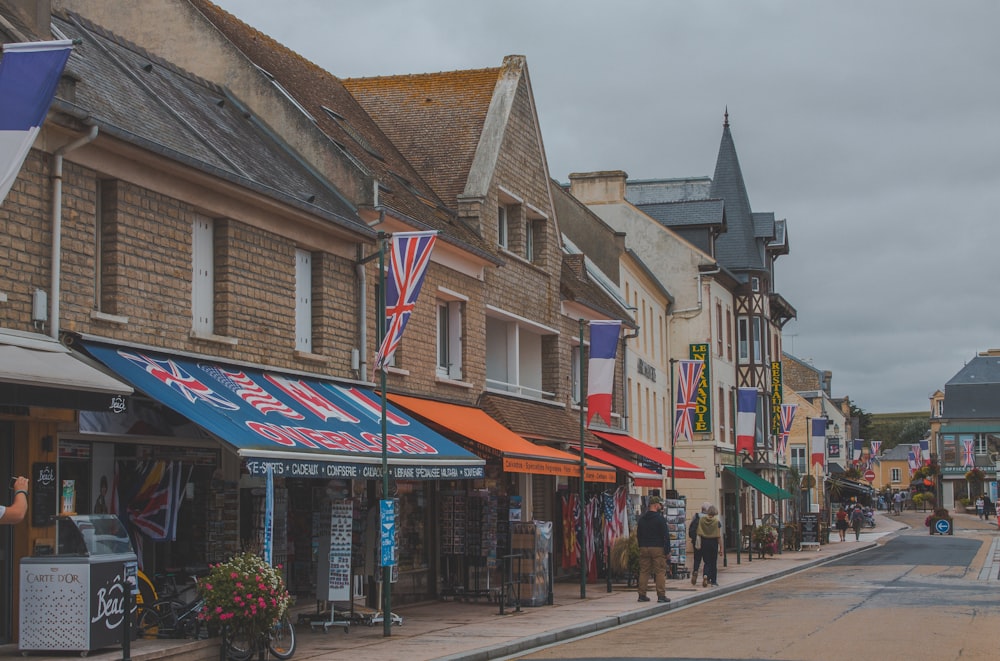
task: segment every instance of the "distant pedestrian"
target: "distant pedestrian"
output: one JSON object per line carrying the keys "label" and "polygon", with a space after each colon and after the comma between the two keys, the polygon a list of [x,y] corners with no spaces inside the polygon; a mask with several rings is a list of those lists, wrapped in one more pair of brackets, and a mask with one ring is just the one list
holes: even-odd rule
{"label": "distant pedestrian", "polygon": [[671,601],[665,596],[667,561],[665,550],[669,545],[669,532],[666,520],[662,514],[663,500],[658,496],[650,496],[647,511],[637,520],[637,541],[639,549],[638,601],[645,602],[650,600],[646,593],[650,576],[653,575],[659,604]]}
{"label": "distant pedestrian", "polygon": [[717,577],[717,557],[722,554],[721,537],[721,523],[718,518],[718,509],[713,505],[709,505],[706,512],[700,516],[697,533],[700,540],[701,554],[704,566],[702,587],[718,586]]}
{"label": "distant pedestrian", "polygon": [[860,533],[864,519],[863,513],[860,507],[855,507],[852,511],[850,517],[850,524],[856,536],[856,541],[860,541]]}
{"label": "distant pedestrian", "polygon": [[843,542],[846,541],[846,532],[849,526],[848,521],[848,514],[842,505],[836,514],[836,528],[838,531],[840,537],[839,541]]}
{"label": "distant pedestrian", "polygon": [[701,511],[693,516],[688,529],[688,535],[692,544],[694,560],[690,579],[692,585],[696,585],[699,569],[703,560],[702,556],[701,545],[697,538],[698,523],[701,516],[707,514],[708,509],[713,505],[708,502],[704,502],[701,507]]}
{"label": "distant pedestrian", "polygon": [[893,497],[894,508],[896,514],[902,514],[903,499],[904,499],[903,495],[901,491],[897,491]]}
{"label": "distant pedestrian", "polygon": [[977,517],[981,519],[985,519],[985,504],[983,496],[978,496],[975,502],[975,506],[977,513]]}
{"label": "distant pedestrian", "polygon": [[984,506],[984,518],[987,519],[992,516],[995,516],[995,504],[991,500],[987,494],[983,494]]}

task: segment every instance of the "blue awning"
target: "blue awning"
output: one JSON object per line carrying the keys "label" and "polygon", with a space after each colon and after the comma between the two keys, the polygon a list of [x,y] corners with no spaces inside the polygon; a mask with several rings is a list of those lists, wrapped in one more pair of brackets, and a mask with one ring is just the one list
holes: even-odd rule
{"label": "blue awning", "polygon": [[[380,479],[382,475],[381,397],[370,389],[287,373],[257,369],[136,349],[84,342],[88,352],[136,388],[233,446],[252,475],[264,475],[269,464],[278,476],[295,477]],[[452,442],[388,403],[385,426],[389,473],[397,479],[471,479],[484,477],[484,460]]]}

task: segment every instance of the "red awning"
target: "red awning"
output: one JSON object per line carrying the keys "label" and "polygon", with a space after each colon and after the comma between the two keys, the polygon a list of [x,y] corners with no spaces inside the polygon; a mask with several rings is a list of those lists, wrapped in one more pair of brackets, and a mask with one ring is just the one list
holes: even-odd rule
{"label": "red awning", "polygon": [[598,437],[661,466],[663,475],[667,477],[671,477],[671,467],[673,466],[674,478],[705,479],[705,474],[702,468],[625,434],[610,433],[591,429],[591,433]]}
{"label": "red awning", "polygon": [[658,488],[663,486],[663,474],[652,472],[645,468],[605,450],[594,448],[585,448],[584,452],[587,456],[599,461],[613,466],[628,473],[637,487],[654,487]]}

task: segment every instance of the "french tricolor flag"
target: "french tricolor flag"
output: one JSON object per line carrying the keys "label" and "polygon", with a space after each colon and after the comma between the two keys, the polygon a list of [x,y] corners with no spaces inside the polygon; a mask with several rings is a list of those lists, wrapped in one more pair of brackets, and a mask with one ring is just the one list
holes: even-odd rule
{"label": "french tricolor flag", "polygon": [[736,453],[745,452],[752,454],[755,447],[757,392],[756,388],[737,388]]}
{"label": "french tricolor flag", "polygon": [[590,356],[588,364],[587,395],[587,410],[586,421],[588,425],[595,414],[600,414],[609,426],[611,422],[611,406],[615,369],[615,362],[621,324],[620,320],[596,320],[590,322]]}
{"label": "french tricolor flag", "polygon": [[57,85],[72,48],[72,42],[68,40],[55,41],[4,44],[3,58],[0,62],[0,205],[5,200],[44,121],[54,96]]}

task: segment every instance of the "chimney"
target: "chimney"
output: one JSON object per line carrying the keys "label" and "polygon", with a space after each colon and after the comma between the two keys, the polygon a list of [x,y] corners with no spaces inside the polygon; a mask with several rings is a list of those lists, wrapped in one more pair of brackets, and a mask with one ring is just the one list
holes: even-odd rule
{"label": "chimney", "polygon": [[569,174],[571,195],[584,204],[598,204],[625,203],[626,182],[628,177],[627,173],[621,170],[585,173],[573,173]]}

